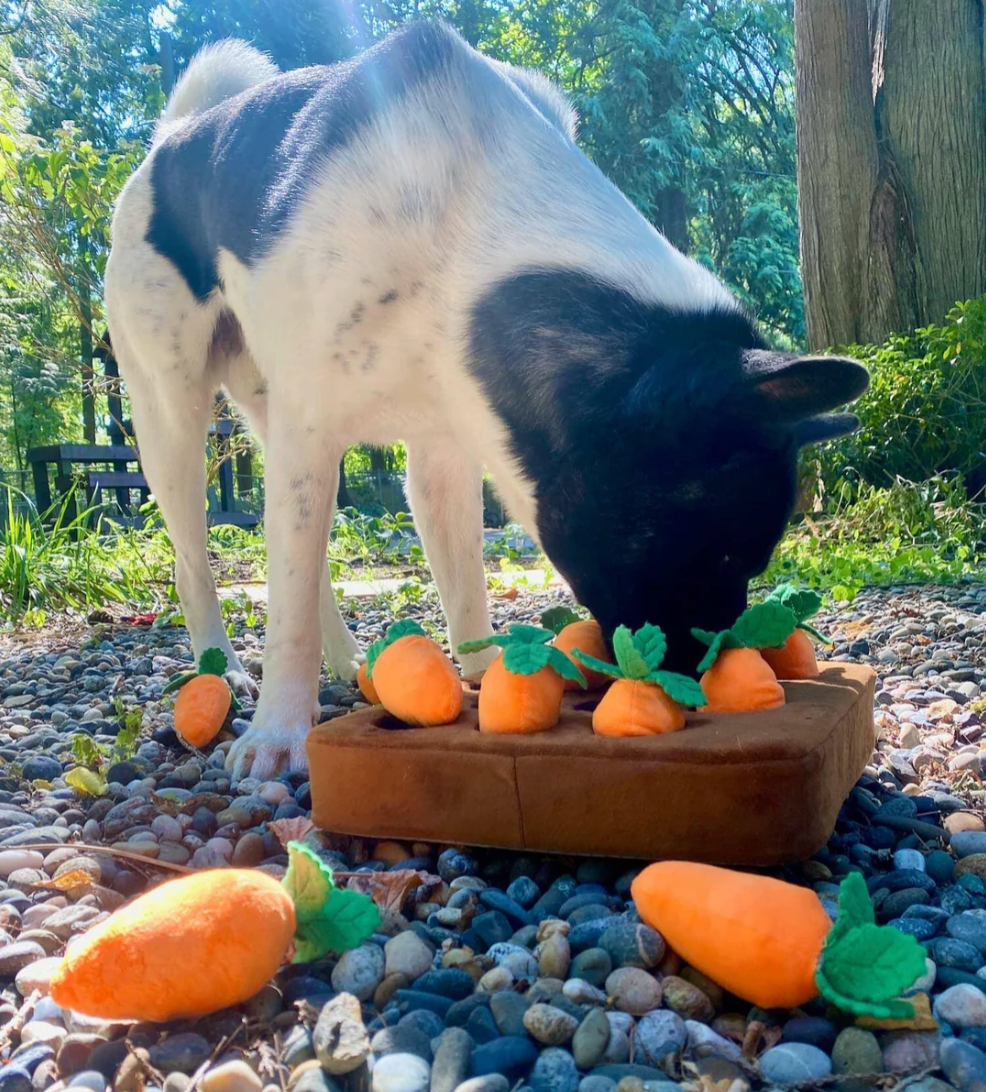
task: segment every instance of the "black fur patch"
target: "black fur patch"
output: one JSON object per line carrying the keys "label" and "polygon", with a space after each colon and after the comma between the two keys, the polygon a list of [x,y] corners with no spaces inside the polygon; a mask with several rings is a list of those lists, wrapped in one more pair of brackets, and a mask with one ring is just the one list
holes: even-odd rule
{"label": "black fur patch", "polygon": [[437,23],[424,21],[409,25],[351,61],[284,73],[184,123],[154,151],[151,172],[154,207],[146,238],[155,249],[177,267],[198,299],[203,299],[218,285],[217,252],[221,246],[249,265],[265,254],[293,213],[327,156],[348,143],[384,110],[450,64],[461,43],[453,31]]}
{"label": "black fur patch", "polygon": [[688,631],[694,626],[716,630],[728,626],[745,606],[749,579],[764,569],[794,507],[797,453],[794,422],[780,423],[744,368],[744,351],[764,349],[752,321],[738,310],[673,312],[574,271],[525,273],[499,283],[476,307],[471,324],[471,368],[509,432],[516,457],[536,488],[539,535],[546,552],[581,601],[610,633],[619,623],[635,628],[648,621],[663,626],[669,638],[669,668],[693,671],[703,653]]}

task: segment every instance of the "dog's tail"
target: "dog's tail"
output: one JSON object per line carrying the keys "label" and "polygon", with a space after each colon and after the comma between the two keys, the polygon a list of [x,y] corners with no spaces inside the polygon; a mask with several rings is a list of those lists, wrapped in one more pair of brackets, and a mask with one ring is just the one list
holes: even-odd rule
{"label": "dog's tail", "polygon": [[245,42],[235,39],[227,39],[206,46],[197,52],[173,89],[164,112],[155,130],[155,142],[168,132],[178,120],[204,111],[276,75],[279,70],[269,57]]}

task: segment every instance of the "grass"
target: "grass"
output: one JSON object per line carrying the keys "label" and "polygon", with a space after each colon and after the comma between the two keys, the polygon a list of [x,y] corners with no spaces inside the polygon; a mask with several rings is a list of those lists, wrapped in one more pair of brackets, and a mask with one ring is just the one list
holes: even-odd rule
{"label": "grass", "polygon": [[[922,583],[947,583],[982,578],[986,556],[986,508],[967,499],[960,479],[939,477],[919,485],[901,480],[884,489],[855,486],[851,495],[829,498],[827,513],[803,517],[783,540],[761,584],[793,580],[827,591],[836,600],[852,600],[862,587]],[[142,530],[124,529],[102,522],[97,533],[89,529],[89,512],[70,518],[65,505],[40,517],[24,495],[7,486],[5,527],[0,532],[0,624],[42,625],[52,614],[66,610],[82,612],[113,603],[137,610],[151,609],[168,612],[180,622],[172,579],[173,549],[166,530],[153,504],[146,509],[146,525]],[[384,597],[397,615],[432,591],[421,547],[408,539],[414,528],[407,513],[372,517],[347,509],[337,515],[328,559],[333,579],[401,574],[405,579],[398,591]],[[209,552],[222,583],[264,580],[267,560],[262,532],[223,525],[209,530]],[[486,548],[491,590],[502,590],[504,572],[519,573],[533,565],[550,576],[553,571],[547,559],[522,556],[510,528]],[[249,597],[241,593],[224,597],[221,607],[230,630],[241,619],[251,626],[257,623]]]}

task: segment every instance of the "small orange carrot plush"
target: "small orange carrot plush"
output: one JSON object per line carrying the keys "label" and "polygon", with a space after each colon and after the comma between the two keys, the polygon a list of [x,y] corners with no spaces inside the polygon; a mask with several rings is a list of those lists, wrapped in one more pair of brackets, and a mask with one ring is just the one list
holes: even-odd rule
{"label": "small orange carrot plush", "polygon": [[368,665],[364,662],[359,667],[357,671],[356,680],[358,687],[362,694],[370,704],[375,705],[380,704],[380,699],[371,679],[368,677]]}
{"label": "small orange carrot plush", "polygon": [[377,695],[379,701],[392,715],[409,724],[420,726],[435,726],[452,723],[459,717],[462,705],[462,685],[456,669],[437,643],[429,637],[418,623],[409,618],[390,625],[384,638],[371,644],[367,652],[367,678]]}
{"label": "small orange carrot plush", "polygon": [[618,664],[614,666],[595,659],[576,648],[572,654],[583,667],[609,675],[616,679],[593,712],[592,724],[595,734],[609,736],[643,736],[675,731],[685,727],[685,718],[682,706],[699,706],[705,703],[705,695],[697,682],[683,675],[659,670],[666,651],[667,643],[663,632],[658,626],[646,625],[635,633],[620,625],[613,635],[613,648]]}
{"label": "small orange carrot plush", "polygon": [[199,659],[198,673],[187,673],[171,680],[161,693],[179,689],[174,711],[174,729],[185,742],[196,748],[202,748],[209,744],[219,732],[234,701],[232,693],[224,677],[229,661],[220,648],[211,648],[204,651]]}
{"label": "small orange carrot plush", "polygon": [[839,916],[834,925],[816,895],[809,889],[764,876],[744,874],[703,864],[669,861],[648,866],[632,883],[631,894],[640,918],[659,932],[686,962],[740,998],[766,1009],[799,1007],[820,994],[833,1005],[849,1013],[887,1019],[913,1018],[913,1005],[900,998],[925,971],[924,949],[912,938],[889,926],[877,927],[865,882],[859,873],[850,873],[839,889]]}
{"label": "small orange carrot plush", "polygon": [[569,657],[549,643],[554,635],[550,630],[518,623],[510,626],[508,633],[468,642],[459,646],[459,654],[480,651],[492,645],[500,646],[504,651],[486,670],[481,683],[478,709],[480,731],[502,734],[530,734],[553,728],[558,721],[566,678],[585,688],[585,678]]}
{"label": "small orange carrot plush", "polygon": [[796,619],[796,628],[779,648],[770,647],[761,649],[761,654],[780,680],[799,680],[815,678],[820,674],[811,637],[826,643],[825,637],[808,624],[807,620],[815,615],[822,606],[822,598],[813,591],[799,590],[789,583],[775,589],[767,598],[791,609]]}
{"label": "small orange carrot plush", "polygon": [[331,871],[309,847],[293,842],[289,844],[289,867],[282,883],[261,872],[243,869],[218,869],[196,873],[163,883],[111,915],[73,943],[51,979],[50,995],[61,1006],[97,1019],[157,1021],[204,1016],[250,999],[276,972],[294,945],[293,962],[310,962],[330,951],[338,953],[361,944],[379,927],[380,913],[370,897],[334,886]]}
{"label": "small orange carrot plush", "polygon": [[797,623],[794,613],[781,603],[768,600],[746,610],[731,628],[717,634],[698,629],[692,629],[692,635],[710,647],[697,669],[703,673],[700,682],[707,699],[706,710],[713,712],[737,712],[777,708],[785,703],[785,695],[773,671],[760,653],[761,648],[781,646],[795,629]]}
{"label": "small orange carrot plush", "polygon": [[[593,619],[583,619],[568,607],[554,607],[544,612],[541,617],[541,625],[557,634],[553,644],[575,662],[573,653],[576,649],[596,660],[612,666],[612,659],[599,623]],[[598,690],[609,684],[611,680],[610,676],[599,671],[585,669],[584,664],[575,663],[583,668],[588,690]],[[574,679],[565,679],[565,690],[573,690],[580,687]]]}

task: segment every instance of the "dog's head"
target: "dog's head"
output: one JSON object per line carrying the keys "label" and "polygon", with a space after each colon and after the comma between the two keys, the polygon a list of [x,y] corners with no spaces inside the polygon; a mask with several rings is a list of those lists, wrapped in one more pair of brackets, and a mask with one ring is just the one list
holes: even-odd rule
{"label": "dog's head", "polygon": [[[570,282],[560,303],[541,280],[537,316],[519,337],[500,330],[497,400],[507,417],[520,459],[535,484],[538,530],[543,549],[608,635],[621,623],[635,629],[647,621],[661,626],[669,637],[668,668],[693,672],[704,650],[689,634],[693,626],[713,631],[728,627],[746,607],[749,580],[765,569],[796,505],[798,449],[851,431],[857,422],[851,414],[829,412],[856,399],[867,388],[868,372],[854,361],[832,357],[804,357],[767,351],[749,318],[734,310],[689,316],[615,301],[607,291],[580,286],[576,307]],[[525,361],[524,370],[511,366],[514,353]]]}

